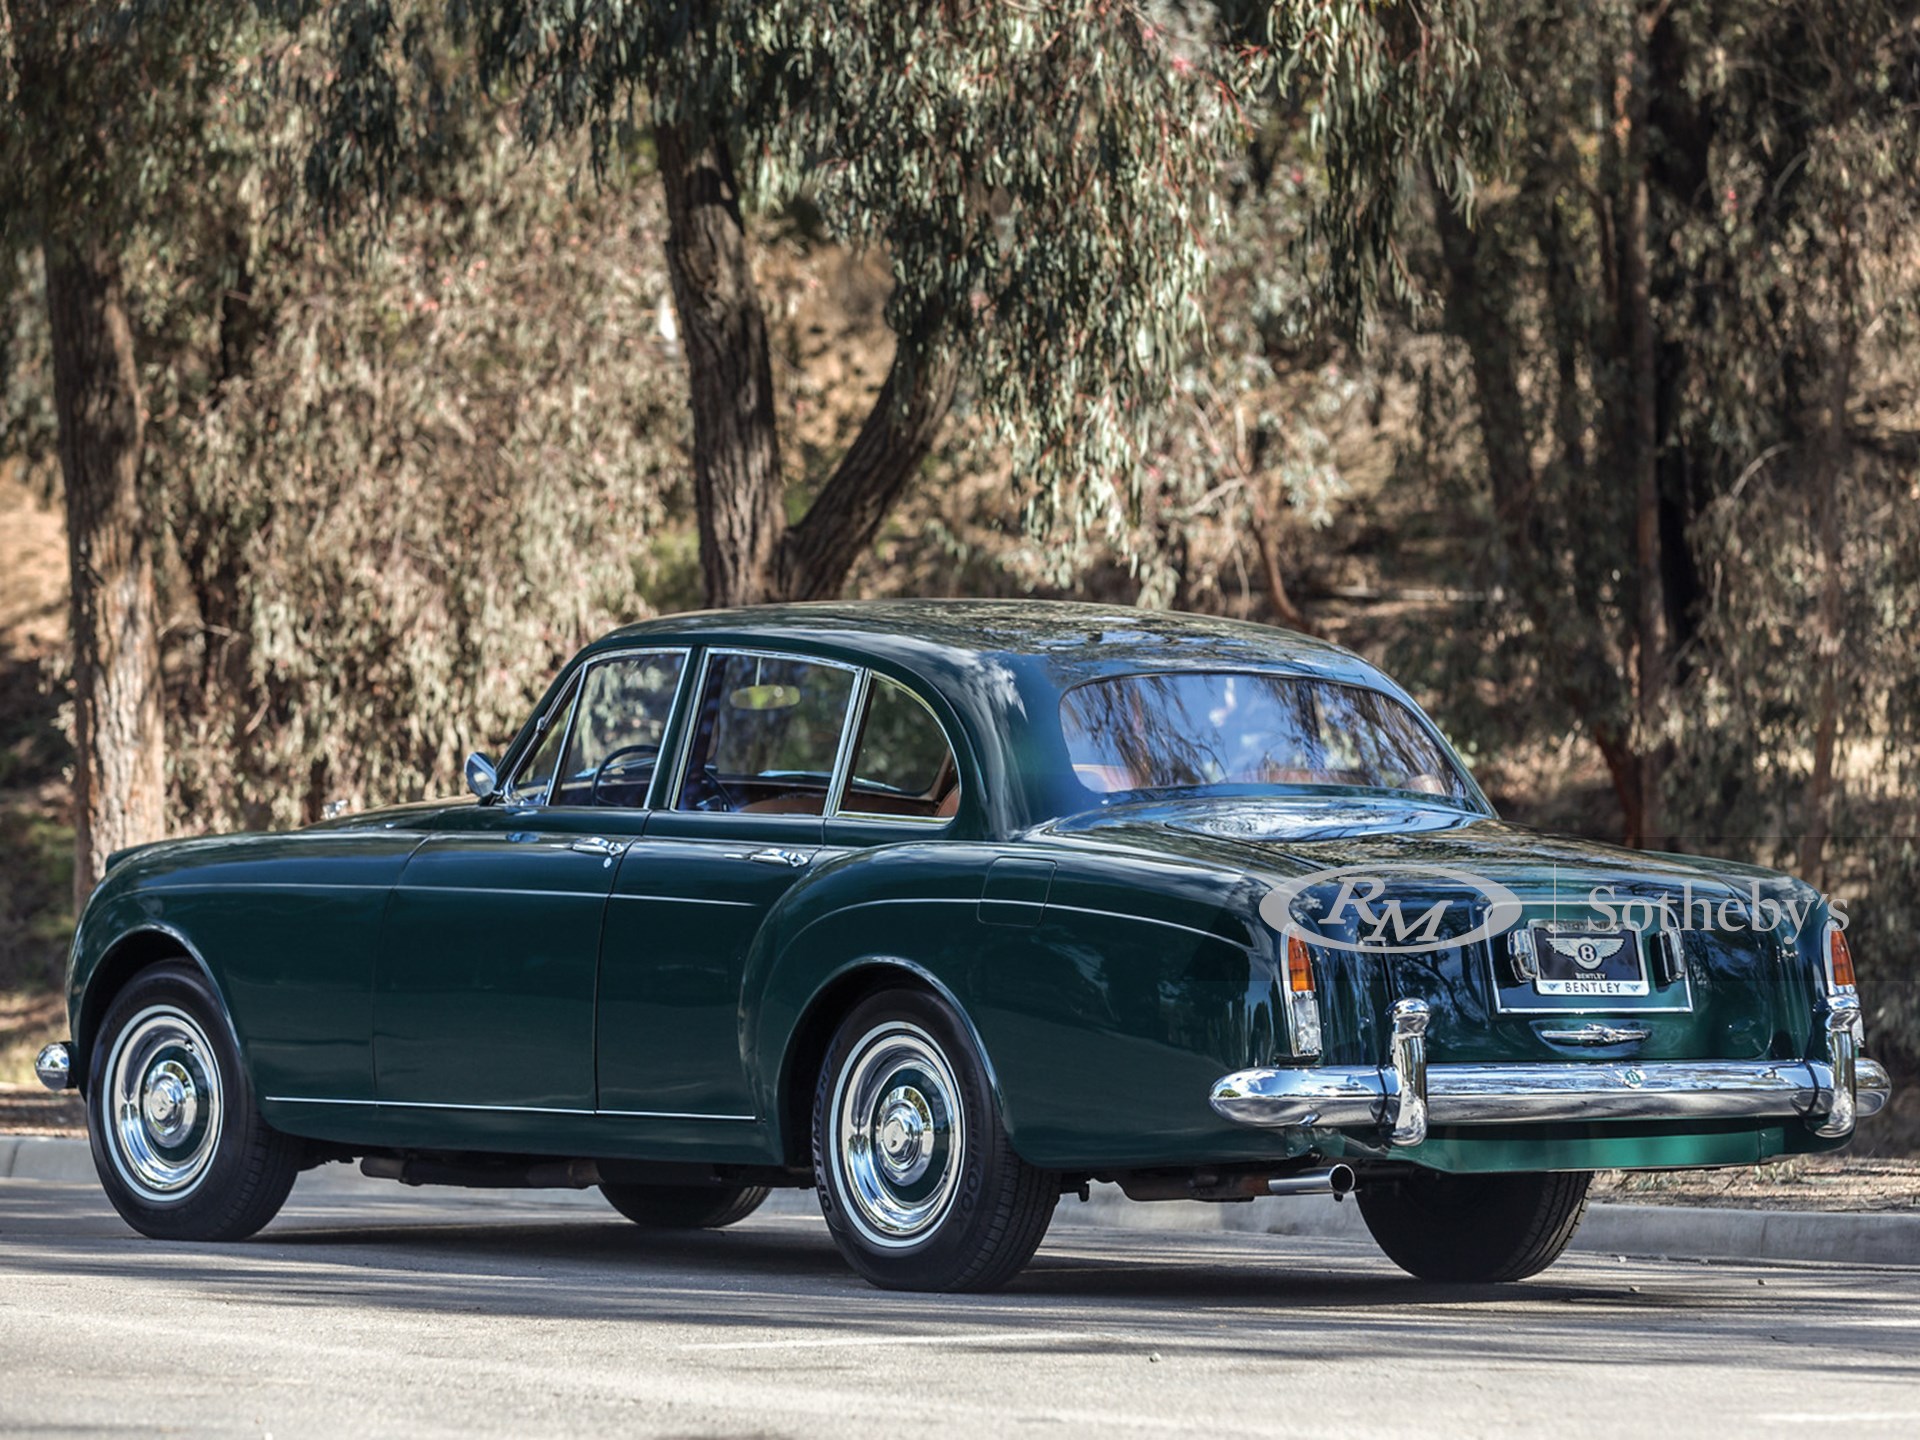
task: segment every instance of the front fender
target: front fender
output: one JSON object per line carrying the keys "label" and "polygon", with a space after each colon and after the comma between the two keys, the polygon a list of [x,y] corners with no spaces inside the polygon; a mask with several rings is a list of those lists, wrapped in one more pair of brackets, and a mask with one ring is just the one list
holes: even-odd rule
{"label": "front fender", "polygon": [[101,1020],[115,995],[140,969],[169,960],[183,960],[199,968],[217,998],[228,1032],[250,1078],[254,1072],[250,1049],[234,1022],[226,985],[195,940],[173,922],[159,896],[109,885],[97,889],[82,915],[69,963],[67,998],[72,1049],[73,1084],[84,1091],[90,1086],[92,1059]]}

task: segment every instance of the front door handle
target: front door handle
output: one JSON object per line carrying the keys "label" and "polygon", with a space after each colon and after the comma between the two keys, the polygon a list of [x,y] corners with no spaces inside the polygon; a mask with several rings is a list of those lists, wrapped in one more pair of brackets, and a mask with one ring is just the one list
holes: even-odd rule
{"label": "front door handle", "polygon": [[575,852],[607,858],[611,858],[620,855],[625,848],[624,844],[597,837],[589,837],[572,841],[569,847]]}
{"label": "front door handle", "polygon": [[811,859],[811,852],[777,848],[754,851],[745,857],[756,862],[783,865],[794,868],[799,868],[808,864]]}

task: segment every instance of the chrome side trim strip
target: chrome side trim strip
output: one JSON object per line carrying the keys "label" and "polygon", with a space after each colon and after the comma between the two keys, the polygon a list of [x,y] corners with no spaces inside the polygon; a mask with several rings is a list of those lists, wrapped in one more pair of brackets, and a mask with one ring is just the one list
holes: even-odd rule
{"label": "chrome side trim strip", "polygon": [[756,1116],[694,1112],[665,1112],[589,1109],[566,1107],[483,1105],[442,1102],[407,1102],[373,1099],[349,1099],[283,1096],[266,1096],[267,1103],[494,1113],[509,1114],[542,1114],[592,1117],[637,1118],[715,1121],[754,1123]]}
{"label": "chrome side trim strip", "polygon": [[716,1114],[697,1112],[673,1112],[606,1110],[596,1110],[594,1114],[605,1117],[719,1121],[749,1123],[755,1123],[758,1118],[752,1115]]}
{"label": "chrome side trim strip", "polygon": [[[1425,1068],[1428,1125],[1461,1126],[1557,1122],[1809,1117],[1823,1121],[1834,1104],[1836,1067],[1821,1061],[1727,1061],[1620,1063],[1572,1061],[1558,1063],[1433,1065]],[[1252,1068],[1225,1076],[1213,1086],[1209,1100],[1215,1112],[1238,1123],[1271,1127],[1365,1128],[1394,1122],[1407,1100],[1389,1067]],[[1855,1114],[1863,1118],[1880,1112],[1892,1088],[1885,1068],[1868,1058],[1854,1061]]]}

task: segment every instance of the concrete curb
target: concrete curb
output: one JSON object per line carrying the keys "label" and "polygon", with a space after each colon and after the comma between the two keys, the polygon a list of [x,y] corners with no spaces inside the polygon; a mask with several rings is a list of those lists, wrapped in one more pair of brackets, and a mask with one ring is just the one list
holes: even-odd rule
{"label": "concrete curb", "polygon": [[[1920,1214],[1842,1213],[1597,1203],[1591,1205],[1571,1247],[1580,1252],[1709,1260],[1812,1261],[1920,1267]],[[1191,1232],[1232,1232],[1372,1241],[1355,1202],[1322,1197],[1299,1197],[1217,1205],[1177,1202],[1128,1202],[1116,1187],[1096,1185],[1087,1204],[1067,1196],[1056,1213],[1055,1224]]]}
{"label": "concrete curb", "polygon": [[[1859,1214],[1599,1203],[1591,1206],[1572,1246],[1575,1251],[1707,1260],[1805,1261],[1920,1267],[1920,1214]],[[1053,1221],[1060,1228],[1120,1228],[1175,1233],[1241,1233],[1368,1241],[1370,1237],[1354,1201],[1336,1202],[1330,1197],[1294,1197],[1233,1204],[1128,1201],[1114,1185],[1093,1185],[1088,1203],[1064,1196]],[[0,1180],[97,1184],[89,1146],[84,1139],[0,1135]],[[391,1195],[391,1182],[365,1180],[354,1171],[327,1167],[302,1178],[301,1187],[374,1188]],[[781,1191],[770,1198],[765,1213],[817,1217],[817,1203],[809,1191]],[[508,1192],[524,1199],[530,1192]]]}
{"label": "concrete curb", "polygon": [[0,1179],[36,1180],[68,1183],[77,1182],[98,1182],[87,1140],[56,1137],[0,1135]]}

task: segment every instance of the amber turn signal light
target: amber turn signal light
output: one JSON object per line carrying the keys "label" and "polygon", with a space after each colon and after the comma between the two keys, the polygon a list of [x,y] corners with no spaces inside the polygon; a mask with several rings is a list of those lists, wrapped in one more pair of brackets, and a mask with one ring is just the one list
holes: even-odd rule
{"label": "amber turn signal light", "polygon": [[1287,949],[1289,988],[1296,993],[1311,993],[1314,987],[1310,953],[1305,941],[1297,935],[1289,935]]}
{"label": "amber turn signal light", "polygon": [[1843,931],[1835,925],[1828,929],[1829,969],[1831,983],[1836,991],[1853,991],[1856,984],[1853,964],[1849,946]]}

